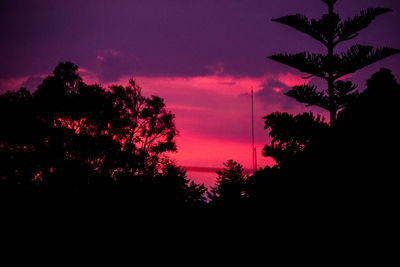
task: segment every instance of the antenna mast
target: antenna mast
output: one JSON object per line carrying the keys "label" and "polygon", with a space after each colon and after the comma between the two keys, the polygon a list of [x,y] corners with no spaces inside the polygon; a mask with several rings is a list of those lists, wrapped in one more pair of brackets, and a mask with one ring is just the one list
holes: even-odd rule
{"label": "antenna mast", "polygon": [[253,95],[253,87],[251,87],[251,112],[252,130],[252,150],[253,170],[253,174],[254,174],[257,168],[256,157],[256,150],[254,144],[254,112]]}

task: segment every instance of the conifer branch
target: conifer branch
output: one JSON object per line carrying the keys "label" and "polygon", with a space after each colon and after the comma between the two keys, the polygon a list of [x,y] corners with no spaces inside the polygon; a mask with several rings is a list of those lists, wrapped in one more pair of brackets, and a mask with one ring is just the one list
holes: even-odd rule
{"label": "conifer branch", "polygon": [[284,24],[297,30],[306,34],[320,42],[326,45],[327,43],[326,41],[320,33],[313,27],[311,22],[310,22],[306,16],[300,14],[296,14],[294,15],[290,15],[275,19],[272,19],[272,21]]}
{"label": "conifer branch", "polygon": [[325,92],[318,91],[316,86],[312,85],[304,84],[299,86],[295,86],[290,90],[287,92],[283,94],[285,95],[294,98],[296,101],[307,104],[307,107],[315,105],[325,109],[329,109],[329,101],[328,97],[323,93]]}
{"label": "conifer branch", "polygon": [[307,52],[292,54],[288,54],[284,53],[268,56],[267,58],[292,67],[302,72],[325,79],[326,79],[327,75],[326,76],[327,56],[320,54],[315,54]]}
{"label": "conifer branch", "polygon": [[338,32],[338,37],[335,43],[335,45],[343,41],[349,40],[355,38],[358,34],[358,32],[365,28],[378,16],[385,13],[393,11],[388,8],[370,8],[361,11],[360,14],[356,14],[353,18],[350,18],[339,24],[338,28],[339,34]]}
{"label": "conifer branch", "polygon": [[365,67],[395,54],[400,53],[400,50],[387,47],[383,47],[375,48],[371,46],[356,45],[349,48],[346,52],[342,52],[340,55],[335,57],[335,68],[337,71],[334,77],[336,79],[348,74],[353,73]]}

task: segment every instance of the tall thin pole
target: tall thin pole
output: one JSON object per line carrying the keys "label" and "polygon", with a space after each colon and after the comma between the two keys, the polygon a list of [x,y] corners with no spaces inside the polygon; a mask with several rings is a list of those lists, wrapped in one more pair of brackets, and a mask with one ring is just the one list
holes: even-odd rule
{"label": "tall thin pole", "polygon": [[251,87],[251,106],[252,110],[251,112],[252,130],[252,151],[253,169],[253,174],[254,174],[256,169],[255,156],[254,138],[254,112],[253,95],[253,87]]}
{"label": "tall thin pole", "polygon": [[254,170],[257,171],[257,157],[256,148],[254,148],[254,167],[255,165]]}

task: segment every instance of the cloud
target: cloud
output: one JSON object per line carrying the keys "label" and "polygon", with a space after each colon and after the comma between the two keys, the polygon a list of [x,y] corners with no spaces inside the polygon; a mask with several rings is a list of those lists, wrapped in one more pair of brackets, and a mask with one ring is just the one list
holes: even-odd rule
{"label": "cloud", "polygon": [[255,96],[257,101],[259,101],[265,105],[276,105],[280,106],[280,109],[284,110],[288,110],[292,109],[296,105],[293,100],[284,95],[283,93],[288,91],[292,88],[278,80],[274,79],[269,79],[262,85],[262,89],[256,92]]}
{"label": "cloud", "polygon": [[29,77],[15,77],[17,78],[0,79],[0,93],[2,93],[6,91],[11,91],[18,90],[21,86],[28,78]]}
{"label": "cloud", "polygon": [[94,67],[91,67],[96,74],[98,82],[104,83],[108,83],[119,79],[127,72],[134,72],[139,65],[139,59],[132,54],[127,54],[115,49],[103,49],[97,51],[95,58]]}
{"label": "cloud", "polygon": [[30,76],[25,82],[21,84],[21,87],[23,87],[27,89],[32,92],[36,90],[37,90],[38,85],[40,85],[41,84],[43,80],[47,75],[37,75],[35,76]]}
{"label": "cloud", "polygon": [[42,82],[46,75],[28,75],[30,76],[26,76],[11,78],[0,79],[0,93],[2,93],[8,91],[15,91],[20,89],[21,88],[25,88],[32,92],[36,90],[38,85]]}
{"label": "cloud", "polygon": [[[259,81],[259,85],[253,88],[254,90],[254,101],[263,107],[259,108],[265,112],[272,112],[276,111],[287,112],[292,112],[296,110],[302,109],[302,105],[301,105],[291,98],[284,95],[284,93],[290,90],[292,86],[305,83],[309,81],[303,79],[300,75],[296,75],[291,73],[279,73],[275,75],[271,73],[271,74],[266,75],[261,79]],[[250,98],[250,94],[248,91],[244,93],[239,95],[239,97],[246,98]]]}

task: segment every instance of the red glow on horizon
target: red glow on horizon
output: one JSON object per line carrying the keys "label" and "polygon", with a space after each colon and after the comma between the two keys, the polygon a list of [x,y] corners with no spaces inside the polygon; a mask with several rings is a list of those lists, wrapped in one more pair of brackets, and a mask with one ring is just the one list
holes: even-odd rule
{"label": "red glow on horizon", "polygon": [[[225,140],[212,139],[193,135],[182,137],[177,137],[177,145],[178,149],[177,153],[169,153],[169,157],[175,160],[179,165],[196,167],[217,168],[215,169],[223,168],[223,163],[230,159],[234,160],[243,165],[245,169],[251,169],[252,163],[252,158],[251,141],[247,142],[241,142]],[[275,161],[271,158],[262,157],[262,148],[266,145],[262,143],[256,143],[258,167],[272,166],[275,165]]]}
{"label": "red glow on horizon", "polygon": [[[250,116],[250,97],[248,102],[245,94],[249,94],[252,86],[255,93],[261,90],[265,90],[264,85],[270,80],[276,80],[287,86],[297,85],[307,82],[299,75],[288,73],[282,73],[275,75],[268,73],[261,77],[239,77],[223,75],[223,68],[219,67],[219,72],[207,76],[185,77],[133,77],[142,88],[145,95],[157,95],[165,99],[166,108],[176,115],[176,125],[180,134],[176,138],[178,152],[168,154],[179,166],[189,166],[213,168],[222,168],[224,162],[230,159],[234,160],[241,164],[247,169],[251,169],[252,163]],[[256,134],[259,138],[256,142],[258,167],[271,166],[275,164],[274,159],[262,157],[262,149],[267,143],[267,134],[263,128],[262,117],[270,112],[278,111],[283,109],[280,103],[255,104]],[[78,69],[85,83],[90,84],[99,83],[99,76],[87,67]],[[129,77],[123,77],[115,81],[101,85],[106,88],[114,84],[128,85]],[[98,57],[113,56],[119,56],[118,51],[110,50],[104,50],[99,53]],[[5,82],[18,86],[30,77],[22,77],[16,80],[10,80]],[[273,86],[270,90],[277,94],[282,94],[283,88]],[[39,76],[44,78],[48,75],[43,74]],[[261,140],[260,136],[264,136]]]}

